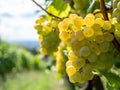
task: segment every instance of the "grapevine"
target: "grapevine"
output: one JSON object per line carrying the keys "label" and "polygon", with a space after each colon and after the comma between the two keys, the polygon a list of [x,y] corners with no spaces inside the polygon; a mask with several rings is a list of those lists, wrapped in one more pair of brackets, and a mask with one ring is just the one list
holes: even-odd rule
{"label": "grapevine", "polygon": [[[119,59],[120,47],[119,40],[120,42],[120,1],[118,0],[110,0],[106,1],[102,0],[70,0],[74,3],[68,6],[71,6],[71,12],[69,9],[67,15],[60,16],[57,14],[55,15],[46,10],[44,9],[38,4],[33,0],[33,2],[37,5],[44,11],[49,15],[44,18],[42,17],[36,20],[36,23],[35,28],[38,32],[39,36],[40,43],[41,41],[40,48],[41,54],[46,55],[51,55],[55,57],[56,61],[56,71],[61,74],[67,74],[69,78],[69,81],[73,83],[78,83],[82,84],[87,82],[88,81],[93,83],[96,77],[99,81],[99,83],[101,83],[100,78],[99,76],[104,75],[104,72],[110,72],[115,66],[114,60]],[[106,7],[108,6],[106,5],[110,3],[110,7]],[[89,90],[93,90],[92,89],[95,85],[91,84],[94,86]],[[57,0],[53,0],[54,3]],[[48,17],[52,17],[50,18],[48,20]],[[100,89],[99,90],[104,90],[102,89],[104,88]],[[98,90],[96,86],[96,90]],[[116,90],[119,88],[115,89]]]}

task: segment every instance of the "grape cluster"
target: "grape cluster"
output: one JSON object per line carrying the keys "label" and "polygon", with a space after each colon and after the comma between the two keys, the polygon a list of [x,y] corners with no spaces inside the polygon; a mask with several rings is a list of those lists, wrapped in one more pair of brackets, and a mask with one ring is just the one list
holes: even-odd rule
{"label": "grape cluster", "polygon": [[113,17],[116,17],[118,22],[120,23],[120,0],[113,0],[113,13],[112,11]]}
{"label": "grape cluster", "polygon": [[41,54],[45,55],[48,54],[53,54],[53,52],[57,51],[57,47],[58,47],[60,41],[59,37],[58,33],[59,35],[59,31],[57,26],[58,22],[55,20],[50,21],[46,21],[45,18],[42,17],[36,20],[36,25],[34,27],[37,31],[39,35],[39,39],[41,43],[40,50]]}
{"label": "grape cluster", "polygon": [[[89,14],[84,18],[75,14],[71,14],[68,18],[66,18],[61,22],[58,25],[60,34],[59,35],[61,41],[65,42],[67,46],[71,48],[71,49],[68,55],[68,59],[69,59],[66,63],[66,71],[69,77],[70,81],[74,83],[77,82],[83,83],[88,80],[90,80],[92,79],[94,74],[93,72],[97,69],[101,70],[105,70],[111,68],[112,64],[113,56],[113,52],[112,41],[114,38],[113,34],[114,32],[114,27],[112,23],[112,20],[108,21],[106,21],[103,19],[98,17],[97,15]],[[105,63],[106,62],[108,63]]]}
{"label": "grape cluster", "polygon": [[66,48],[65,44],[64,44],[62,41],[58,47],[58,51],[55,53],[56,61],[56,68],[57,74],[58,72],[61,76],[62,75],[66,74],[66,68],[65,70],[66,67],[65,66],[66,62],[68,59],[64,52],[64,51]]}

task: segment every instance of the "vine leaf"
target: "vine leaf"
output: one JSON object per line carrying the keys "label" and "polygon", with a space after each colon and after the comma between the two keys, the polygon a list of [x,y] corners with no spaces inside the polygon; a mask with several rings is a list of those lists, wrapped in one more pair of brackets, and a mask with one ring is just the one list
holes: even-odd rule
{"label": "vine leaf", "polygon": [[106,83],[106,88],[107,86],[108,90],[115,90],[113,89],[119,90],[120,88],[120,77],[116,74],[112,72],[102,72],[102,73],[106,79],[107,80],[104,79]]}
{"label": "vine leaf", "polygon": [[96,8],[100,8],[100,4],[99,1],[93,0],[94,1],[90,2],[90,5],[87,10],[87,13],[92,13]]}
{"label": "vine leaf", "polygon": [[105,0],[105,2],[108,2],[112,0],[110,0]]}
{"label": "vine leaf", "polygon": [[63,0],[54,0],[51,4],[47,9],[48,13],[49,11],[50,13],[55,15],[61,18],[66,17],[68,16],[70,9],[71,9],[69,4],[68,3],[64,3]]}

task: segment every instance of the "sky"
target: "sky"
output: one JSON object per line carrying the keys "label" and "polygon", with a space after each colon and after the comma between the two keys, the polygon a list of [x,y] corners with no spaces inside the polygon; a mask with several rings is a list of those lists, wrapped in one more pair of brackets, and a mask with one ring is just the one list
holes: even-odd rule
{"label": "sky", "polygon": [[[38,36],[36,30],[34,29],[35,21],[40,15],[44,13],[41,9],[32,2],[32,0],[0,0],[0,37],[5,40],[8,41],[21,41],[30,40],[28,41],[38,40]],[[39,4],[43,5],[44,1],[45,0],[35,0],[40,3]],[[40,10],[40,12],[36,14],[35,12],[36,10]]]}

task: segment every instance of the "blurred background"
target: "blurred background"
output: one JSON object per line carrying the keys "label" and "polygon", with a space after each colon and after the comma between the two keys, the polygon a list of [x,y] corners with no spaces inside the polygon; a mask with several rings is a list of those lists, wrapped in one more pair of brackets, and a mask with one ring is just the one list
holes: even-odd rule
{"label": "blurred background", "polygon": [[[39,53],[39,43],[37,33],[34,29],[35,20],[41,16],[42,15],[44,15],[44,12],[31,1],[33,0],[0,0],[0,90],[67,90],[68,88],[68,86],[66,86],[63,80],[58,80],[58,77],[55,76],[57,76],[54,69],[55,69],[54,65],[52,64],[53,66],[50,64],[55,62],[50,58],[46,57],[42,57]],[[45,8],[47,4],[44,0],[35,0]],[[51,68],[52,70],[52,71],[50,70]]]}

